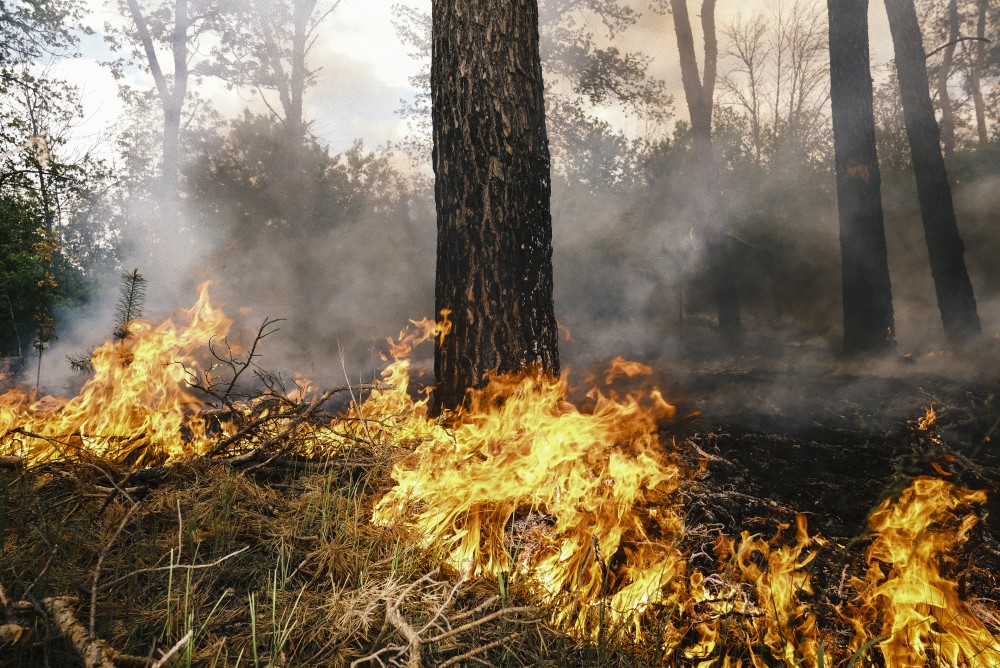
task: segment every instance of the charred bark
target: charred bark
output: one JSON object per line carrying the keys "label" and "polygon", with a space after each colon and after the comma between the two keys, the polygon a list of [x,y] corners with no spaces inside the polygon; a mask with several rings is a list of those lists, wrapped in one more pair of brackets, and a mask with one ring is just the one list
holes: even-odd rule
{"label": "charred bark", "polygon": [[867,14],[868,0],[828,0],[832,120],[834,133],[835,165],[840,228],[844,322],[844,351],[849,354],[880,351],[894,346],[894,321],[881,196],[881,183],[876,151],[872,82],[870,71]]}
{"label": "charred bark", "polygon": [[550,194],[550,162],[544,115],[542,77],[538,46],[538,16],[536,0],[436,0],[433,4],[432,112],[438,237],[435,310],[450,310],[451,333],[436,342],[434,413],[461,405],[469,389],[483,386],[488,372],[515,372],[532,369],[551,374],[559,373],[558,336],[553,300]]}
{"label": "charred bark", "polygon": [[941,149],[939,129],[931,102],[921,32],[912,0],[885,0],[893,42],[905,124],[910,145],[919,201],[939,309],[946,334],[954,342],[961,342],[979,336],[981,328],[974,295],[964,258],[964,246],[958,230],[951,190]]}

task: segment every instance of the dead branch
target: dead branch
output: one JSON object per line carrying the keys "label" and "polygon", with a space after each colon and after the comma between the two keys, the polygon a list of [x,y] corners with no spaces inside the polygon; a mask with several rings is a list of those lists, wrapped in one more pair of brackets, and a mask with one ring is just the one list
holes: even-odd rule
{"label": "dead branch", "polygon": [[516,632],[492,642],[477,647],[462,654],[450,658],[446,661],[440,664],[439,668],[448,668],[465,660],[471,659],[485,652],[508,643],[520,636],[521,632]]}
{"label": "dead branch", "polygon": [[183,569],[190,571],[198,570],[215,567],[230,559],[243,553],[250,549],[249,544],[240,549],[223,556],[210,563],[200,564],[176,564],[164,566],[141,568],[113,580],[104,583],[98,588],[101,590],[111,587],[139,574]]}
{"label": "dead branch", "polygon": [[284,418],[292,417],[292,421],[280,432],[255,448],[248,453],[225,459],[226,463],[236,464],[251,461],[258,457],[267,449],[284,438],[305,421],[314,417],[322,406],[336,394],[344,392],[384,390],[392,389],[391,385],[375,384],[364,384],[360,385],[346,385],[328,389],[321,395],[313,399],[308,405],[296,407],[287,411],[262,418],[222,441],[215,446],[205,455],[206,460],[215,457],[237,442],[251,436],[255,431],[268,422]]}
{"label": "dead branch", "polygon": [[[386,622],[403,636],[407,643],[386,646],[373,653],[352,662],[351,668],[356,668],[362,664],[377,661],[382,665],[381,655],[394,651],[396,659],[407,657],[402,665],[406,668],[423,668],[422,647],[444,641],[508,615],[526,613],[537,613],[538,609],[534,607],[524,607],[504,608],[454,627],[456,620],[467,619],[496,601],[498,597],[492,597],[472,610],[454,615],[450,618],[445,614],[452,604],[457,591],[464,583],[464,579],[452,586],[436,604],[429,622],[417,631],[403,615],[400,608],[404,600],[422,584],[429,583],[440,591],[442,586],[447,583],[435,581],[432,577],[439,571],[435,569],[409,585],[398,596],[385,598]],[[517,637],[520,633],[515,633],[497,641],[483,645],[451,658],[440,665],[451,666],[499,646]],[[448,630],[426,637],[422,636],[441,618]]]}
{"label": "dead branch", "polygon": [[91,637],[87,630],[76,618],[73,608],[80,601],[73,597],[49,597],[42,600],[44,608],[61,633],[71,644],[86,668],[116,668],[112,658],[113,651],[105,641]]}
{"label": "dead branch", "polygon": [[100,572],[104,562],[111,547],[140,506],[140,504],[133,502],[133,504],[126,513],[109,540],[103,545],[93,572],[91,588],[90,613],[89,620],[89,636],[91,639],[95,638],[98,584],[100,576]]}
{"label": "dead branch", "polygon": [[193,633],[193,629],[189,629],[187,633],[169,650],[156,661],[152,665],[150,668],[160,668],[191,639]]}

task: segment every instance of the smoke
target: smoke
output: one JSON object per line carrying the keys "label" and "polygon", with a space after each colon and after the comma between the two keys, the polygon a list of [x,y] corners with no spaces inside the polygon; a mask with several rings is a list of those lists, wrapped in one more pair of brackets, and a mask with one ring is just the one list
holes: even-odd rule
{"label": "smoke", "polygon": [[[779,151],[762,167],[740,157],[740,119],[720,115],[717,153],[723,167],[729,241],[747,332],[739,346],[717,333],[698,221],[692,216],[684,159],[688,138],[674,120],[651,131],[635,118],[608,105],[590,110],[630,141],[650,137],[660,143],[640,147],[581,135],[561,153],[579,160],[575,172],[557,163],[552,203],[556,315],[563,330],[560,355],[565,365],[589,372],[617,355],[656,363],[666,387],[718,393],[702,404],[722,412],[722,404],[771,406],[801,416],[808,412],[801,402],[802,378],[971,373],[983,379],[998,368],[992,347],[985,348],[989,363],[968,366],[938,352],[945,348],[911,176],[902,173],[883,176],[899,355],[880,364],[853,365],[838,358],[841,313],[837,213],[831,169],[821,161]],[[198,282],[213,280],[212,295],[237,322],[232,337],[248,343],[264,318],[280,319],[280,330],[263,342],[261,365],[286,374],[297,373],[326,385],[371,378],[381,366],[385,337],[393,336],[412,319],[432,317],[436,229],[429,187],[401,188],[390,171],[409,169],[402,158],[378,150],[327,163],[317,183],[349,171],[335,198],[317,205],[308,225],[296,230],[276,222],[248,224],[246,210],[258,205],[254,188],[191,196],[178,228],[166,226],[138,208],[129,212],[119,270],[138,268],[148,280],[147,319],[157,319],[193,302]],[[988,344],[995,344],[1000,321],[1000,290],[995,271],[998,176],[965,180],[955,188],[959,219]],[[60,340],[46,353],[43,382],[52,391],[80,381],[62,360],[110,337],[119,272],[106,272],[85,312],[65,314]],[[682,101],[669,17],[650,13],[614,38],[621,49],[640,48],[655,55],[653,70]],[[326,88],[315,96],[325,104],[356,99],[354,88],[385,102],[366,79],[341,92]],[[361,179],[350,160],[384,160],[384,169]],[[734,369],[753,369],[761,381],[743,386]],[[188,173],[189,182],[221,168],[212,162]],[[695,378],[714,377],[719,383],[697,386]],[[624,161],[615,151],[636,151]],[[218,143],[202,147],[221,155]],[[265,151],[260,163],[278,159]]]}

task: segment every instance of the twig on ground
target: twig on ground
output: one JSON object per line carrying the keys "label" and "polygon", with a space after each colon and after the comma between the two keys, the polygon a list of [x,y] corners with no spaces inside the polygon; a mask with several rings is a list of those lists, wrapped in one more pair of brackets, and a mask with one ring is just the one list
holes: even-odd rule
{"label": "twig on ground", "polygon": [[150,668],[160,668],[189,641],[192,636],[194,631],[193,629],[189,629],[187,633],[169,650],[151,665]]}
{"label": "twig on ground", "polygon": [[375,384],[363,384],[361,385],[345,385],[329,389],[305,406],[300,406],[280,414],[263,418],[255,423],[227,438],[215,446],[206,454],[205,458],[209,459],[220,454],[237,442],[249,436],[261,425],[273,419],[295,416],[280,432],[246,453],[225,459],[226,464],[236,464],[255,461],[259,457],[268,449],[285,438],[305,421],[313,418],[324,404],[336,394],[346,392],[366,391],[393,389],[389,385]]}
{"label": "twig on ground", "polygon": [[111,547],[140,506],[140,504],[133,502],[133,504],[125,514],[115,531],[109,539],[103,546],[94,569],[92,578],[89,623],[89,636],[92,641],[95,637],[98,585],[100,577],[100,572],[104,562]]}
{"label": "twig on ground", "polygon": [[[446,583],[435,581],[432,577],[439,571],[435,569],[409,585],[398,596],[385,598],[386,621],[405,638],[406,644],[389,645],[352,662],[351,668],[356,668],[363,664],[377,661],[380,665],[384,665],[381,658],[384,653],[395,652],[396,660],[407,657],[402,664],[406,668],[423,668],[422,650],[424,646],[439,643],[508,615],[526,613],[537,613],[538,609],[534,607],[502,608],[484,616],[475,618],[461,625],[452,627],[457,620],[466,619],[481,611],[496,601],[498,597],[492,597],[472,610],[448,618],[445,613],[452,603],[457,591],[465,580],[461,580],[444,594],[444,598],[436,604],[429,621],[418,632],[403,615],[400,608],[404,600],[419,586],[426,583],[437,586],[439,592]],[[451,666],[461,661],[471,659],[516,637],[520,634],[516,633],[478,647],[449,659],[440,666]],[[422,636],[442,618],[447,629],[431,636]]]}
{"label": "twig on ground", "polygon": [[223,556],[210,563],[200,564],[176,564],[164,566],[140,568],[113,580],[104,583],[98,588],[102,590],[120,583],[139,574],[165,571],[183,569],[191,571],[215,567],[234,557],[239,555],[250,549],[249,544],[240,549]]}

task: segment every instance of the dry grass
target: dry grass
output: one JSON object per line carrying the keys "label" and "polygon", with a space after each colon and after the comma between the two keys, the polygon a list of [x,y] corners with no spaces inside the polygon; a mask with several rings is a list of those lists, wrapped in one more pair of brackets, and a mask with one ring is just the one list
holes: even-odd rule
{"label": "dry grass", "polygon": [[643,665],[642,650],[593,646],[571,638],[542,622],[543,614],[518,587],[481,579],[466,581],[438,568],[439,556],[415,546],[419,543],[402,528],[374,526],[369,520],[373,503],[389,488],[390,458],[354,449],[351,461],[329,461],[319,471],[274,465],[251,472],[204,460],[136,474],[98,462],[50,463],[23,472],[0,471],[0,576],[17,622],[32,633],[0,654],[0,666],[76,666],[81,659],[43,609],[46,597],[71,597],[78,622],[113,648],[124,665],[144,659],[151,666],[173,649],[164,666],[437,666],[470,665],[509,666]]}

